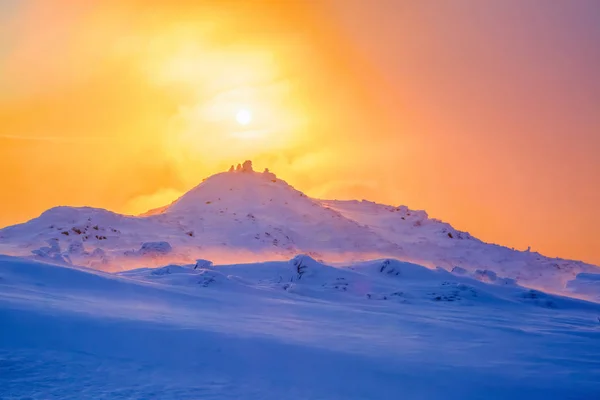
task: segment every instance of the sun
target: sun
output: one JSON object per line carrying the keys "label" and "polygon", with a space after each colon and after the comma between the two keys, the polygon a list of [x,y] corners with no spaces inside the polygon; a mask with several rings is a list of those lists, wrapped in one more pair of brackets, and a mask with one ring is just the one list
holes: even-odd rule
{"label": "sun", "polygon": [[235,118],[237,122],[241,125],[248,125],[252,120],[252,113],[247,109],[240,109],[236,114]]}

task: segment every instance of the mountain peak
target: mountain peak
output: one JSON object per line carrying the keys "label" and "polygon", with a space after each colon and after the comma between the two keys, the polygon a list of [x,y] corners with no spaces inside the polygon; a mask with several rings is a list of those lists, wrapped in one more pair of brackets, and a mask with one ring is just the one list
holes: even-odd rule
{"label": "mountain peak", "polygon": [[307,198],[307,196],[295,189],[284,181],[279,179],[267,168],[262,172],[254,171],[251,160],[247,160],[243,163],[232,167],[226,172],[218,173],[206,178],[198,185],[187,192],[168,207],[165,211],[170,212],[187,212],[208,207],[212,208],[216,205],[229,208],[251,208],[259,203],[264,206],[271,206],[276,203],[294,203],[297,198]]}
{"label": "mountain peak", "polygon": [[[247,160],[240,164],[238,162],[237,166],[231,165],[228,171],[230,173],[250,173],[254,172],[253,165],[251,160]],[[274,182],[275,182],[277,178],[275,174],[269,171],[269,168],[265,168],[262,174],[263,174],[265,178]]]}

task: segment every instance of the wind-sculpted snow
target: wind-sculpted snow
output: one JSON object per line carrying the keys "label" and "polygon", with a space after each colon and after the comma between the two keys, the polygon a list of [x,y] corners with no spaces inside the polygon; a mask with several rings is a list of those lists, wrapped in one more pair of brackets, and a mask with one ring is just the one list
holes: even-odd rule
{"label": "wind-sculpted snow", "polygon": [[[0,230],[0,252],[21,256],[33,255],[39,260],[56,263],[82,265],[107,271],[119,271],[146,266],[158,266],[170,263],[191,264],[198,258],[210,259],[220,264],[272,260],[287,260],[299,254],[306,254],[318,260],[334,263],[352,262],[377,258],[391,258],[414,262],[433,269],[440,267],[450,271],[464,271],[465,276],[500,285],[517,284],[535,289],[597,301],[600,297],[598,285],[573,282],[578,274],[599,274],[600,268],[577,261],[549,258],[533,251],[518,251],[492,244],[485,243],[438,220],[430,218],[426,212],[412,210],[405,206],[388,206],[366,201],[333,201],[309,198],[269,172],[255,173],[247,162],[238,169],[212,176],[171,204],[140,216],[128,216],[92,208],[57,207],[26,223]],[[158,249],[156,243],[167,243],[168,247]]]}
{"label": "wind-sculpted snow", "polygon": [[600,303],[600,273],[580,273],[572,280],[567,283],[567,290],[571,291],[576,294],[583,295],[591,299]]}
{"label": "wind-sculpted snow", "polygon": [[600,393],[600,305],[517,286],[487,283],[473,277],[391,259],[381,259],[350,264],[326,265],[305,254],[287,260],[246,264],[214,265],[207,261],[112,273],[0,255],[0,398],[112,399],[117,398],[212,399],[365,399],[538,399],[595,399]]}

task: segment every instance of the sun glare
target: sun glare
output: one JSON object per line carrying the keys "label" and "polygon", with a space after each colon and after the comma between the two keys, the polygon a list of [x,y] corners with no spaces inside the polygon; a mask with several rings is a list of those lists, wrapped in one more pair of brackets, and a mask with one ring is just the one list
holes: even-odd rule
{"label": "sun glare", "polygon": [[240,109],[237,113],[235,117],[237,122],[241,125],[247,125],[251,122],[252,118],[252,114],[249,110],[245,109]]}

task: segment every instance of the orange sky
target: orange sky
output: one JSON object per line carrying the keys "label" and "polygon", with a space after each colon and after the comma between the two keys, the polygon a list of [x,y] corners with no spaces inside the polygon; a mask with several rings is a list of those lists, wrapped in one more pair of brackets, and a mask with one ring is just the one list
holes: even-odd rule
{"label": "orange sky", "polygon": [[[421,209],[487,241],[600,263],[600,218],[597,209],[600,197],[600,31],[594,19],[600,8],[595,1],[561,2],[545,7],[542,1],[395,1],[367,2],[356,0],[299,1],[7,0],[0,3],[0,198],[0,226],[24,221],[55,205],[90,205],[133,214],[168,203],[207,176],[248,158],[258,167],[267,167],[308,195],[331,198],[362,198]],[[253,113],[253,121],[245,128],[235,123],[235,113],[244,107]]]}

